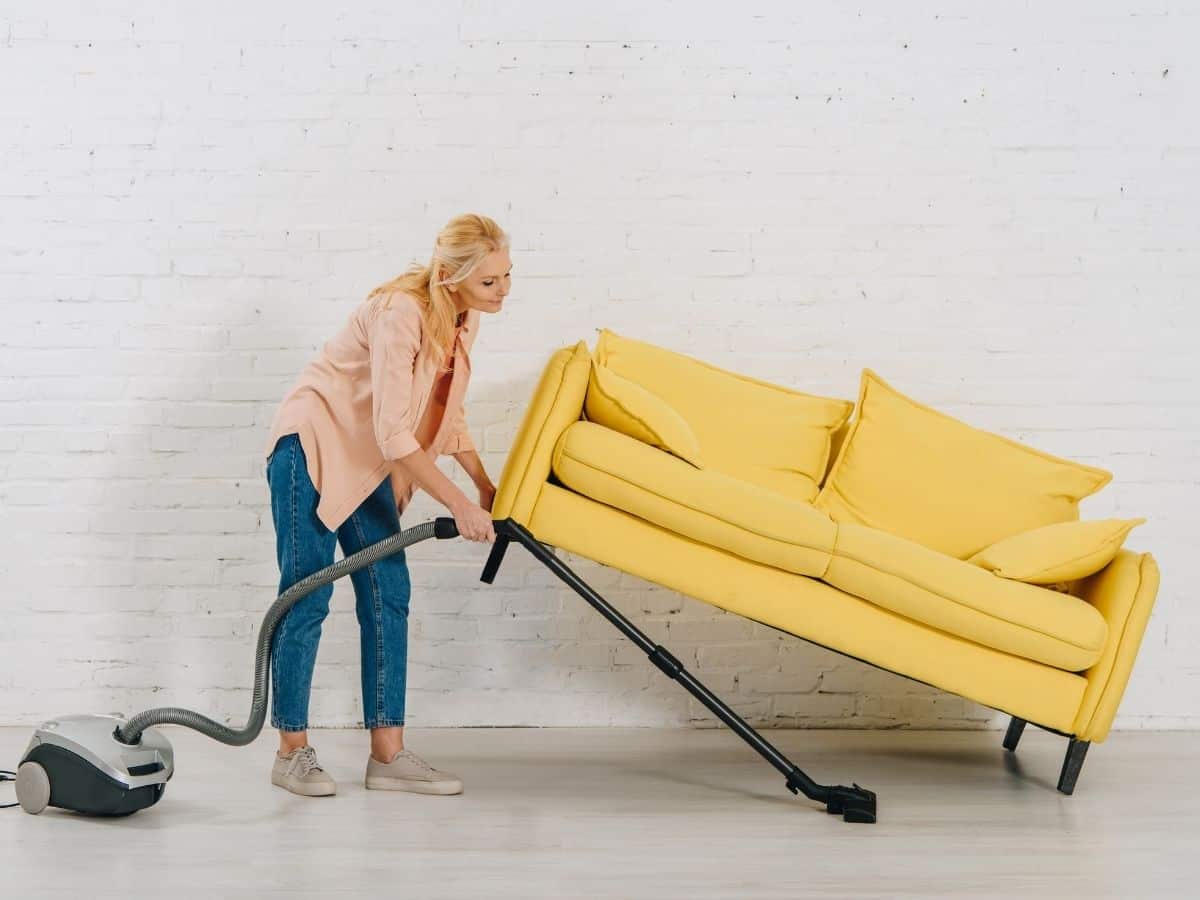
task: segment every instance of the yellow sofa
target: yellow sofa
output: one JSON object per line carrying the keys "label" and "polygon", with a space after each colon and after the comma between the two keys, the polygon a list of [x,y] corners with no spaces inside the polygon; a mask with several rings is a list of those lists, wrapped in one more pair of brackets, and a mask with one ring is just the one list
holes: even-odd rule
{"label": "yellow sofa", "polygon": [[[837,522],[814,504],[803,479],[785,482],[769,443],[788,423],[767,416],[747,422],[721,398],[723,379],[736,378],[767,390],[772,386],[710,368],[701,400],[686,407],[708,465],[698,469],[664,450],[587,419],[584,406],[595,358],[584,341],[553,352],[536,386],[502,472],[492,511],[498,537],[483,578],[492,581],[510,540],[524,545],[640,646],[666,675],[677,679],[788,777],[788,788],[824,802],[851,821],[874,821],[874,795],[864,789],[815,785],[694,679],[664,648],[656,646],[547,550],[556,547],[616,568],[862,661],[975,701],[1013,716],[1004,745],[1013,751],[1026,721],[1070,738],[1058,790],[1072,793],[1087,746],[1105,740],[1125,688],[1157,593],[1158,571],[1152,555],[1122,548],[1105,568],[1072,584],[1068,593],[1010,580],[904,537],[850,521]],[[735,427],[763,464],[752,472],[745,457],[721,452],[718,437]],[[828,475],[838,446],[851,424],[848,420],[834,435],[820,479]]]}

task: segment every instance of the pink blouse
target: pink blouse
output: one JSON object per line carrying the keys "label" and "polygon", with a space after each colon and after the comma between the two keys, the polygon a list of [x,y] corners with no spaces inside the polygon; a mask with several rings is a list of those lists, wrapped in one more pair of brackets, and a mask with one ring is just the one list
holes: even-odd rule
{"label": "pink blouse", "polygon": [[398,511],[402,515],[416,487],[397,460],[419,450],[435,458],[474,449],[465,419],[463,403],[470,376],[469,350],[477,333],[480,313],[472,308],[460,316],[451,353],[442,365],[452,371],[437,373],[432,343],[424,332],[420,304],[410,293],[394,292],[388,310],[381,307],[382,296],[363,301],[302,373],[277,410],[264,453],[268,458],[280,436],[297,432],[306,457],[308,473],[319,495],[317,517],[334,532],[389,474]]}

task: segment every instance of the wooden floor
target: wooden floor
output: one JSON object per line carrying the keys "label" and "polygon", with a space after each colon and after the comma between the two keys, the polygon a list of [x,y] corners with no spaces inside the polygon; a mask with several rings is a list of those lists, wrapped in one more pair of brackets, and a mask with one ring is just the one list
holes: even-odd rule
{"label": "wooden floor", "polygon": [[[277,737],[266,731],[250,748],[225,747],[184,728],[163,727],[176,751],[176,773],[159,805],[126,818],[104,821],[54,809],[33,817],[16,808],[0,810],[0,895],[6,898],[269,897],[739,898],[969,896],[1028,898],[1194,896],[1198,877],[1200,732],[1119,732],[1091,748],[1073,797],[1054,790],[1067,740],[1029,726],[1015,755],[1002,750],[1002,731],[766,731],[766,737],[819,783],[864,785],[879,794],[878,824],[850,824],[786,790],[782,776],[728,730],[624,729],[407,729],[406,746],[465,779],[463,795],[438,797],[364,790],[367,739],[363,731],[312,731],[309,737],[340,789],[334,798],[301,798],[270,785],[268,775]],[[0,768],[15,768],[32,729],[0,728]],[[2,784],[0,803],[14,798],[12,784]]]}

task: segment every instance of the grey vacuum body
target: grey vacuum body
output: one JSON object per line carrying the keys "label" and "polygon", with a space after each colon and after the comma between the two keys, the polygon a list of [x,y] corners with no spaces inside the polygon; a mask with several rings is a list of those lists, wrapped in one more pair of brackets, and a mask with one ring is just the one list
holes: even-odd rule
{"label": "grey vacuum body", "polygon": [[127,815],[153,805],[161,798],[174,770],[173,750],[168,740],[155,729],[146,729],[134,746],[118,740],[117,731],[126,722],[118,716],[81,714],[62,717],[43,723],[34,734],[18,766],[16,788],[18,801],[26,812],[37,814],[49,806],[100,816]]}

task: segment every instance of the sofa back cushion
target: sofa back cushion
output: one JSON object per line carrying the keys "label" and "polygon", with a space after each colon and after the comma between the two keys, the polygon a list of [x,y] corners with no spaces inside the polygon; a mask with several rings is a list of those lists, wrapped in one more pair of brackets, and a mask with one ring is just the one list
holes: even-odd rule
{"label": "sofa back cushion", "polygon": [[679,413],[695,433],[705,466],[807,503],[815,500],[830,457],[830,435],[848,420],[854,405],[851,401],[812,395],[719,368],[677,352],[602,329],[594,353],[597,363],[654,393]]}
{"label": "sofa back cushion", "polygon": [[857,405],[858,412],[815,504],[837,520],[867,525],[906,538],[964,560],[1000,539],[1044,525],[1079,519],[1078,500],[1099,490],[1111,480],[1112,473],[1051,455],[996,434],[980,430],[902,394],[869,369],[863,369]]}
{"label": "sofa back cushion", "polygon": [[849,432],[852,423],[849,420],[831,433],[831,441],[830,456],[818,486],[823,486],[831,471],[842,446]]}

